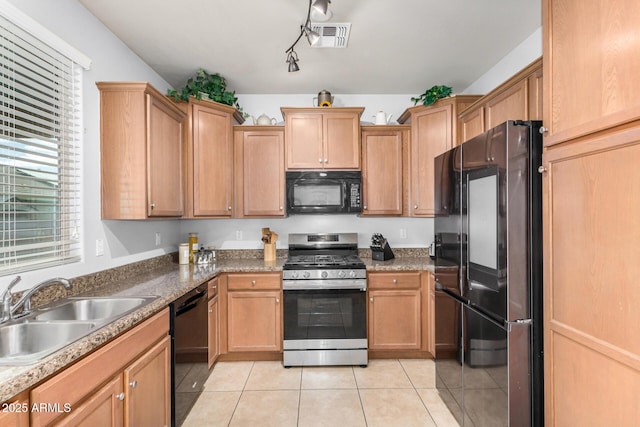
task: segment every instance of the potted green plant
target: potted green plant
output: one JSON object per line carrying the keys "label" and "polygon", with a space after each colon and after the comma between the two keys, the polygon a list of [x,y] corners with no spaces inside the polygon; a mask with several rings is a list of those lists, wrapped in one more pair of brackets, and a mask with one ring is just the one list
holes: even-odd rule
{"label": "potted green plant", "polygon": [[436,85],[427,90],[422,94],[416,97],[412,97],[411,99],[416,106],[420,102],[424,105],[430,105],[434,103],[439,99],[444,98],[450,96],[452,92],[452,88],[447,86],[440,85]]}
{"label": "potted green plant", "polygon": [[200,67],[196,72],[195,78],[189,78],[185,86],[181,90],[170,89],[166,92],[168,96],[177,100],[188,101],[191,96],[199,100],[206,99],[212,100],[217,102],[235,107],[242,113],[242,109],[238,103],[234,91],[228,91],[225,78],[216,73],[212,75]]}

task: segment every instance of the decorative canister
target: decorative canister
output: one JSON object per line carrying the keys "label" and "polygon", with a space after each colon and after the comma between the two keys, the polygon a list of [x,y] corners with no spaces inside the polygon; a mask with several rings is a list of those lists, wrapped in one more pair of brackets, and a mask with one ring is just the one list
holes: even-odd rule
{"label": "decorative canister", "polygon": [[189,244],[190,243],[181,243],[179,246],[179,263],[180,265],[189,264],[190,257]]}

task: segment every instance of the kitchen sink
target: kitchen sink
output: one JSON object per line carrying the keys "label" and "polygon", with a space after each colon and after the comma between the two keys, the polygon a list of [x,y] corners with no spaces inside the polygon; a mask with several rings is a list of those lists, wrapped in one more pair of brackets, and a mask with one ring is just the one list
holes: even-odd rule
{"label": "kitchen sink", "polygon": [[52,305],[38,309],[27,315],[0,325],[0,366],[15,365],[25,365],[34,363],[73,342],[86,336],[95,330],[108,324],[154,301],[158,296],[144,296],[142,297],[73,297],[58,301]]}
{"label": "kitchen sink", "polygon": [[61,304],[48,308],[44,308],[35,315],[32,319],[39,320],[65,320],[92,321],[110,319],[115,317],[124,315],[142,306],[156,298],[156,297],[97,297],[93,298],[71,298]]}
{"label": "kitchen sink", "polygon": [[0,365],[11,365],[32,363],[86,335],[96,326],[96,322],[33,322],[25,321],[18,323],[0,326]]}

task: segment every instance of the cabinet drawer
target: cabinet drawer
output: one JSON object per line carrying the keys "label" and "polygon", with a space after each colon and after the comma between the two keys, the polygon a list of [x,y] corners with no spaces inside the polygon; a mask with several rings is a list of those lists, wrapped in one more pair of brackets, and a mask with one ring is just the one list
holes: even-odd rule
{"label": "cabinet drawer", "polygon": [[379,273],[377,272],[368,274],[367,288],[372,289],[420,289],[420,272],[389,272]]}
{"label": "cabinet drawer", "polygon": [[239,290],[253,290],[257,289],[261,290],[270,289],[277,290],[281,289],[281,275],[278,273],[264,273],[254,274],[248,273],[250,274],[228,274],[228,291]]}
{"label": "cabinet drawer", "polygon": [[218,290],[219,288],[218,283],[219,281],[217,277],[208,282],[208,293],[207,297],[209,300],[211,299],[218,294]]}

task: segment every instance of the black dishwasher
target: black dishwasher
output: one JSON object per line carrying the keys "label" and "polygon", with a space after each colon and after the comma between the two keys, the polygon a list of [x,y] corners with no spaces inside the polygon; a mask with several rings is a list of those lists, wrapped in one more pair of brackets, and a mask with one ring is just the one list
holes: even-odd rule
{"label": "black dishwasher", "polygon": [[204,383],[209,375],[207,352],[208,354],[208,336],[207,327],[208,323],[207,300],[207,284],[204,283],[170,304],[170,331],[172,339],[172,398],[171,413],[172,425],[177,427],[181,425],[202,391]]}

